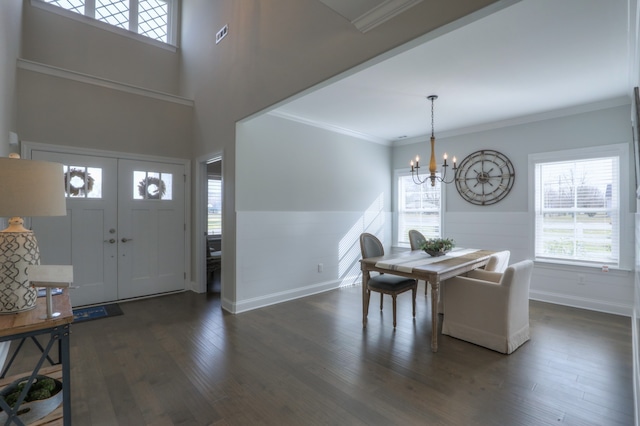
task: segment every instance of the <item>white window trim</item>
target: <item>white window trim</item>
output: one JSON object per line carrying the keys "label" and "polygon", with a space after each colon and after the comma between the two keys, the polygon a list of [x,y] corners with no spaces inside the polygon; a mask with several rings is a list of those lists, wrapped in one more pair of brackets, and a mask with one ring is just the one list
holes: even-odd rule
{"label": "white window trim", "polygon": [[169,34],[167,34],[168,44],[137,33],[100,21],[91,17],[67,10],[61,7],[46,3],[41,0],[30,0],[32,6],[53,13],[111,32],[123,36],[173,52],[177,52],[177,0],[169,0],[168,5],[170,12]]}
{"label": "white window trim", "polygon": [[[399,217],[399,205],[398,182],[399,176],[410,176],[411,174],[410,169],[406,168],[394,170],[394,178],[392,186],[392,207],[393,211],[392,226],[392,246],[400,248],[410,248],[410,244],[399,243],[398,227]],[[444,182],[441,186],[441,194],[440,227],[441,235],[446,235],[444,216],[445,216],[446,200],[446,194],[445,185]],[[440,174],[438,171],[437,175],[439,178]]]}
{"label": "white window trim", "polygon": [[[630,215],[629,210],[629,161],[631,150],[629,143],[607,145],[541,153],[528,154],[528,188],[529,192],[528,207],[530,218],[529,223],[530,227],[529,236],[530,252],[535,255],[535,213],[535,163],[578,160],[615,156],[619,156],[619,170],[620,194],[619,217],[620,222],[619,233],[619,254],[618,265],[605,264],[611,269],[626,270],[632,269],[628,261],[623,255],[625,247],[629,247],[631,235],[627,235]],[[559,264],[599,268],[604,265],[596,265],[592,262],[586,262],[562,260],[536,259],[537,263]]]}

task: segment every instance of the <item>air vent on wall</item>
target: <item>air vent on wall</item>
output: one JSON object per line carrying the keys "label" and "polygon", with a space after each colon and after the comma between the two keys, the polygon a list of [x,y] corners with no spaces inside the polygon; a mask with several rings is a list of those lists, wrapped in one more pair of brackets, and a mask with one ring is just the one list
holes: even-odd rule
{"label": "air vent on wall", "polygon": [[216,44],[217,44],[227,35],[228,31],[228,25],[225,25],[224,27],[219,30],[216,34]]}

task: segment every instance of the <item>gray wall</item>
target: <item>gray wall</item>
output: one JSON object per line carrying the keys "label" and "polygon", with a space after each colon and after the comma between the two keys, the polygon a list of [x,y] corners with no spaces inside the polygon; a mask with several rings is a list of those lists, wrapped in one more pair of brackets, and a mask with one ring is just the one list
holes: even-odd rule
{"label": "gray wall", "polygon": [[31,5],[30,0],[25,0],[25,30],[23,34],[23,47],[22,58],[28,60],[136,86],[178,95],[180,57],[179,52],[156,47],[146,43],[111,32]]}
{"label": "gray wall", "polygon": [[[18,126],[21,139],[35,142],[168,157],[192,158],[192,129],[193,107],[181,103],[139,94],[134,91],[139,88],[152,93],[177,95],[179,83],[178,77],[180,58],[178,53],[130,38],[33,6],[30,1],[24,1],[24,23],[22,35],[22,59],[45,66],[37,69],[18,67]],[[88,82],[77,76],[97,80]]]}
{"label": "gray wall", "polygon": [[[528,211],[527,162],[527,154],[549,152],[567,149],[623,143],[631,143],[632,137],[630,100],[615,100],[626,105],[583,113],[576,113],[549,119],[533,121],[526,124],[504,126],[493,130],[481,131],[454,136],[442,137],[436,132],[436,154],[440,166],[442,153],[447,152],[450,159],[455,155],[459,162],[473,152],[482,149],[493,149],[505,154],[512,162],[516,171],[514,187],[506,198],[496,204],[482,207],[475,206],[465,201],[458,195],[454,185],[446,186],[447,204],[445,209],[449,212],[476,212],[480,211],[523,212]],[[429,157],[427,140],[414,144],[397,146],[393,151],[393,169],[408,169],[409,161],[418,155],[426,162]],[[634,171],[633,158],[629,158],[630,171]],[[635,198],[631,195],[628,199],[630,203]]]}
{"label": "gray wall", "polygon": [[[25,1],[22,57],[30,61],[148,89],[187,96],[195,101],[195,108],[25,69],[18,70],[19,111],[4,99],[2,117],[6,127],[16,124],[23,140],[135,153],[192,158],[222,151],[224,163],[224,237],[223,294],[225,306],[249,307],[276,301],[267,296],[278,292],[292,297],[328,287],[343,283],[351,250],[341,251],[341,243],[353,249],[353,233],[373,226],[384,232],[386,243],[391,243],[391,171],[406,165],[415,154],[428,155],[411,146],[394,149],[391,162],[384,158],[388,148],[310,128],[273,117],[252,117],[259,112],[322,81],[493,2],[467,1],[448,4],[426,0],[410,10],[365,34],[316,0],[283,0],[267,6],[261,1],[220,1],[188,0],[183,2],[182,55],[136,41],[35,8]],[[461,158],[482,146],[500,150],[510,157],[519,171],[526,167],[526,154],[563,146],[615,143],[629,137],[628,108],[589,115],[452,137],[439,137],[438,149]],[[305,228],[326,229],[329,236],[321,245],[328,250],[299,260],[305,270],[291,277],[286,287],[254,285],[245,259],[259,259],[254,238],[260,217],[269,219],[272,226],[260,241],[269,241],[288,229],[284,222],[295,225],[296,235],[278,240],[282,246],[305,247],[316,234],[303,232]],[[446,229],[473,243],[487,241],[487,236],[464,227],[479,220],[495,233],[496,221],[519,231],[527,221],[526,182],[519,172],[511,195],[497,205],[481,209],[467,204],[448,188]],[[9,51],[2,56],[9,80],[19,48],[19,25],[8,32]],[[502,239],[491,238],[492,244],[513,247],[516,258],[530,255],[524,238],[506,237]],[[214,41],[216,31],[228,23],[229,35],[217,46]],[[20,10],[15,1],[1,3],[8,13],[19,19]],[[270,268],[280,270],[290,264],[289,259],[271,259]],[[243,134],[236,144],[236,123],[251,116],[238,127]],[[329,265],[318,277],[317,263]],[[2,89],[11,91],[6,79]]]}
{"label": "gray wall", "polygon": [[[426,0],[365,34],[361,33],[345,19],[316,0],[283,0],[268,2],[262,0],[222,1],[190,0],[182,4],[182,68],[181,79],[182,95],[195,99],[194,134],[194,157],[223,153],[223,213],[223,247],[222,284],[223,304],[234,304],[236,299],[236,259],[245,255],[235,244],[241,230],[236,222],[236,191],[243,191],[235,180],[245,169],[236,169],[246,161],[237,155],[235,147],[237,122],[393,48],[496,2],[492,0],[465,0],[454,2]],[[215,33],[225,25],[229,25],[229,33],[219,44],[215,44]],[[289,156],[292,163],[306,159]],[[351,187],[354,192],[360,188]]]}
{"label": "gray wall", "polygon": [[16,150],[9,150],[8,135],[10,131],[17,132],[16,79],[16,59],[20,56],[22,15],[22,0],[2,0],[0,4],[0,157],[5,157],[11,152],[20,152]]}
{"label": "gray wall", "polygon": [[243,162],[238,164],[236,206],[238,259],[236,273],[236,301],[225,301],[229,310],[238,312],[346,285],[359,283],[359,235],[365,231],[379,234],[388,248],[391,241],[390,198],[391,180],[391,148],[269,115],[263,115],[238,125],[237,155]]}
{"label": "gray wall", "polygon": [[[631,124],[631,106],[626,104],[621,106],[498,128],[449,137],[437,137],[436,155],[440,156],[446,151],[451,158],[455,153],[459,160],[480,149],[493,149],[505,154],[514,165],[516,176],[514,186],[508,196],[496,204],[485,206],[473,205],[461,199],[453,183],[446,186],[446,207],[444,217],[445,236],[454,238],[460,247],[480,247],[496,250],[507,249],[511,251],[511,262],[534,257],[532,233],[533,216],[529,208],[531,196],[528,179],[528,155],[577,148],[624,144],[630,146],[623,177],[629,188],[635,187]],[[599,268],[544,264],[537,261],[531,286],[531,298],[590,309],[627,315],[631,315],[633,296],[634,243],[633,216],[636,206],[632,190],[628,191],[622,202],[621,255],[620,268],[604,274]],[[399,146],[393,149],[393,168],[407,170],[409,160],[419,154],[424,160],[428,158],[427,141],[417,144]],[[585,283],[579,283],[579,275],[585,275]]]}
{"label": "gray wall", "polygon": [[[427,0],[363,35],[344,18],[316,0],[282,0],[268,2],[256,0],[226,1],[189,0],[182,3],[182,94],[196,100],[196,156],[232,143],[235,138],[235,122],[353,67],[386,51],[489,5],[496,0],[465,0],[454,2]],[[215,45],[215,33],[225,25],[229,26],[228,36],[220,43]]]}
{"label": "gray wall", "polygon": [[364,211],[382,192],[386,195],[383,209],[390,211],[391,163],[391,148],[269,115],[263,115],[240,125],[236,150],[242,161],[238,166],[236,198],[236,211]]}
{"label": "gray wall", "polygon": [[22,140],[52,144],[176,158],[191,158],[192,107],[181,104],[160,100],[41,73],[20,69],[18,74],[19,102],[19,127]]}

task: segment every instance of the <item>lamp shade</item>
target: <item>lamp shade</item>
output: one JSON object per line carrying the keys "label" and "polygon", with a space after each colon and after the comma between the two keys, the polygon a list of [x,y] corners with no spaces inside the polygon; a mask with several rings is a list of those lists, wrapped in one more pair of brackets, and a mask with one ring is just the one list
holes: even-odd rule
{"label": "lamp shade", "polygon": [[66,202],[64,188],[64,177],[63,166],[57,163],[9,158],[0,158],[0,217],[10,217],[8,229],[0,231],[0,314],[10,314],[31,309],[36,306],[37,294],[36,288],[32,286],[27,270],[30,265],[40,265],[39,248],[34,234],[22,226],[23,216],[66,216]]}
{"label": "lamp shade", "polygon": [[6,158],[0,158],[0,217],[62,216],[66,215],[66,204],[64,184],[64,175],[63,166],[58,163],[21,159]]}

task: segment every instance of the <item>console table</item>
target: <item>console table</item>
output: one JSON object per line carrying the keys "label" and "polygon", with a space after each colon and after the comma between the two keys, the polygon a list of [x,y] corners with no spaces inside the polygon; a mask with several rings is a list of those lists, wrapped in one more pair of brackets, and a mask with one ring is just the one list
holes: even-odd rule
{"label": "console table", "polygon": [[[28,311],[0,316],[0,342],[7,341],[19,341],[18,345],[9,356],[7,364],[0,374],[0,390],[18,379],[29,376],[32,382],[36,375],[41,374],[60,380],[62,384],[63,404],[45,417],[34,423],[38,425],[71,425],[70,372],[70,326],[73,320],[73,314],[68,291],[66,287],[61,294],[52,297],[53,309],[61,314],[52,318],[47,318],[46,297],[38,297],[35,308]],[[42,354],[30,372],[25,372],[8,377],[6,376],[23,345],[30,338],[40,350]],[[0,407],[9,414],[5,424],[23,425],[25,424],[17,414],[19,406],[11,410],[1,397]],[[43,367],[46,360],[52,367]]]}

